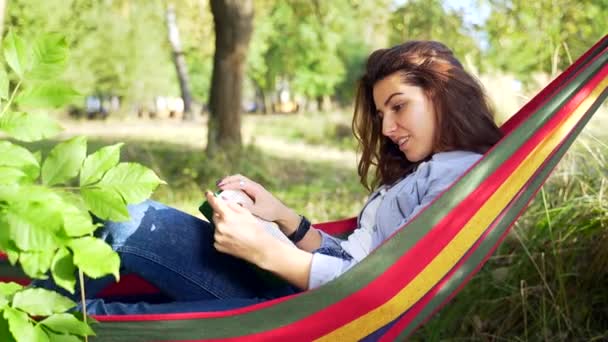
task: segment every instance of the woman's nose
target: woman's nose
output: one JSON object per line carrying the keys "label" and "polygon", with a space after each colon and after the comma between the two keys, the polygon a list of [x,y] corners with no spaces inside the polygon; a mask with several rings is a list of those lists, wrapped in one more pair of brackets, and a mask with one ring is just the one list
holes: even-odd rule
{"label": "woman's nose", "polygon": [[382,134],[386,136],[388,136],[395,131],[396,127],[394,120],[391,119],[390,116],[387,115],[386,114],[382,120]]}

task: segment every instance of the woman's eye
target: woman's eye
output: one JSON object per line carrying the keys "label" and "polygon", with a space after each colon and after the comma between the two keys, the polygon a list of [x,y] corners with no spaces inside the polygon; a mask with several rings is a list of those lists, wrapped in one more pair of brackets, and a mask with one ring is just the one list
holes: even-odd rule
{"label": "woman's eye", "polygon": [[400,111],[404,106],[403,104],[399,104],[394,106],[393,107],[393,111],[396,112]]}

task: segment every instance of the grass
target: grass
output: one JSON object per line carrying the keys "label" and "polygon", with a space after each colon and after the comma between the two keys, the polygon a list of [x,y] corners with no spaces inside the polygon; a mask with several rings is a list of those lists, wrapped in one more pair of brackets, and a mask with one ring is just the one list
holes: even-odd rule
{"label": "grass", "polygon": [[498,250],[486,265],[453,301],[414,335],[412,340],[427,341],[449,340],[484,341],[598,341],[608,339],[608,261],[608,146],[588,135],[579,138]]}

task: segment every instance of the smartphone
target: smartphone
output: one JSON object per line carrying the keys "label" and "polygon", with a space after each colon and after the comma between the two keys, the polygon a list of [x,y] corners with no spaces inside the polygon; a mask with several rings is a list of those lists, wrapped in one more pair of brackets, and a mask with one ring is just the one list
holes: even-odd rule
{"label": "smartphone", "polygon": [[[199,207],[198,209],[205,218],[210,222],[212,226],[214,226],[213,219],[212,221],[213,213],[213,209],[206,199]],[[213,195],[217,197],[221,192],[222,191],[214,193],[215,194]]]}

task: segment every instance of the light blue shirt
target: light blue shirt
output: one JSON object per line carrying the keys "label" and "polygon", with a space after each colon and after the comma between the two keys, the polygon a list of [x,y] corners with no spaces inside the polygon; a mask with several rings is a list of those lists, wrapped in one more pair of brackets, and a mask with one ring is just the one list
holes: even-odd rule
{"label": "light blue shirt", "polygon": [[[341,258],[314,252],[309,279],[309,290],[318,287],[336,278],[351,268],[360,261],[418,213],[454,182],[471,166],[483,156],[480,154],[467,151],[448,151],[434,154],[429,161],[422,162],[415,171],[393,185],[389,188],[381,187],[370,195],[358,218],[358,227],[345,241],[321,232],[322,238],[321,248],[328,247],[342,249],[352,256],[353,260],[345,260]],[[361,226],[361,217],[371,215],[376,218],[374,223]],[[368,209],[376,212],[369,213]]]}

